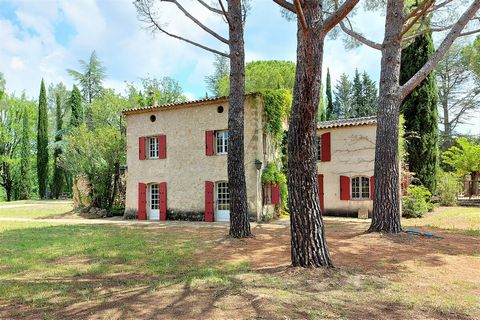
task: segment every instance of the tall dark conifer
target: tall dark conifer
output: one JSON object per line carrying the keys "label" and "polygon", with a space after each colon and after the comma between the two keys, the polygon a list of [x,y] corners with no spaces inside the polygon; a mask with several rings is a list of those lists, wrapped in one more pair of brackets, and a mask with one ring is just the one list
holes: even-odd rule
{"label": "tall dark conifer", "polygon": [[77,86],[75,85],[74,84],[69,101],[70,106],[71,110],[71,114],[70,125],[73,127],[77,127],[84,122],[83,108],[82,103],[82,97],[80,92]]}
{"label": "tall dark conifer", "polygon": [[[438,99],[438,91],[434,72],[431,72],[405,99],[401,107],[401,112],[404,116],[405,120],[405,134],[407,141],[406,147],[407,157],[407,161],[410,171],[415,173],[416,178],[433,193],[436,188],[436,176],[438,168],[438,113],[437,109]],[[414,42],[402,50],[401,61],[400,84],[404,84],[409,79],[431,58],[435,51],[431,34],[425,34],[416,38]]]}
{"label": "tall dark conifer", "polygon": [[57,200],[62,192],[64,187],[65,179],[64,169],[60,166],[58,162],[60,156],[62,152],[61,146],[59,145],[62,140],[62,128],[63,124],[61,102],[60,96],[58,92],[55,98],[56,102],[56,129],[55,142],[56,144],[54,152],[54,162],[53,185],[52,191],[54,196]]}
{"label": "tall dark conifer", "polygon": [[48,117],[46,91],[43,79],[42,78],[39,100],[38,118],[37,133],[37,177],[38,181],[39,193],[40,198],[44,199],[47,197],[48,175],[48,157],[49,159],[48,150]]}
{"label": "tall dark conifer", "polygon": [[20,164],[20,178],[18,188],[18,200],[23,200],[30,199],[32,186],[31,187],[30,164],[30,125],[28,109],[27,105],[25,105],[22,116],[22,125],[21,146],[20,157],[21,155]]}
{"label": "tall dark conifer", "polygon": [[326,86],[326,120],[332,120],[333,110],[333,99],[331,82],[331,78],[330,73],[328,68],[327,67]]}

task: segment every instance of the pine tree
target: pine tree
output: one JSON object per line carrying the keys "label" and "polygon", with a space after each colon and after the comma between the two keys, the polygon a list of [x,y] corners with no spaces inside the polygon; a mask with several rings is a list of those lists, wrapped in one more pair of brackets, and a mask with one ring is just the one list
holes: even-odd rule
{"label": "pine tree", "polygon": [[329,70],[327,67],[326,87],[326,120],[332,120],[333,110],[333,100],[331,83],[331,79]]}
{"label": "pine tree", "polygon": [[372,116],[376,115],[378,98],[378,94],[375,82],[370,78],[368,74],[364,71],[362,75],[362,88],[363,102],[364,104],[362,110],[364,111],[359,114],[359,116]]}
{"label": "pine tree", "polygon": [[47,197],[48,175],[48,157],[49,159],[48,150],[48,123],[47,104],[46,91],[43,79],[42,78],[39,100],[38,118],[37,135],[37,177],[38,181],[39,193],[40,198],[44,199]]}
{"label": "pine tree", "polygon": [[32,186],[31,187],[30,164],[30,127],[28,107],[29,106],[25,105],[22,116],[22,127],[20,159],[20,178],[18,182],[18,200],[25,200],[30,198]]}
{"label": "pine tree", "polygon": [[71,109],[71,114],[70,125],[73,127],[77,127],[81,125],[84,121],[83,113],[82,100],[81,94],[77,86],[75,85],[74,84],[71,94],[69,102]]}
{"label": "pine tree", "polygon": [[335,86],[335,93],[334,91],[335,99],[333,105],[333,112],[331,116],[332,119],[344,119],[349,118],[352,111],[352,84],[348,78],[347,74],[342,74],[337,82]]}
{"label": "pine tree", "polygon": [[60,96],[58,93],[56,96],[56,129],[55,142],[56,144],[54,152],[54,162],[53,185],[52,191],[54,198],[58,199],[63,190],[65,181],[65,177],[64,170],[58,163],[62,150],[59,144],[62,140],[62,128],[63,124],[61,102]]}
{"label": "pine tree", "polygon": [[363,87],[360,74],[356,68],[355,70],[355,74],[353,79],[352,88],[352,94],[351,111],[349,115],[350,118],[354,118],[363,116],[364,112],[363,111],[365,104],[363,92]]}
{"label": "pine tree", "polygon": [[[415,173],[415,177],[434,194],[436,187],[436,178],[438,167],[438,113],[437,109],[438,99],[438,91],[435,79],[435,75],[432,71],[405,99],[401,107],[401,111],[405,119],[405,130],[407,161],[410,171]],[[400,85],[404,83],[411,77],[427,62],[434,52],[434,47],[431,34],[426,34],[417,37],[414,42],[406,48],[402,50],[401,59]]]}

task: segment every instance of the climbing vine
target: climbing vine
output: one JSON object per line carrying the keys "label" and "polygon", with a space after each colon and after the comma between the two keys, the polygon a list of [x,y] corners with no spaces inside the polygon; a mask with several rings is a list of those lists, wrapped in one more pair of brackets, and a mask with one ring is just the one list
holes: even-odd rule
{"label": "climbing vine", "polygon": [[287,180],[285,174],[278,168],[274,162],[268,162],[263,171],[261,178],[262,184],[280,184],[280,191],[283,209],[287,207],[288,195]]}
{"label": "climbing vine", "polygon": [[283,134],[283,121],[286,120],[291,109],[292,95],[285,89],[272,90],[270,89],[266,89],[259,92],[260,96],[263,98],[264,106],[265,125],[264,128],[265,133],[270,134],[278,146],[281,143]]}

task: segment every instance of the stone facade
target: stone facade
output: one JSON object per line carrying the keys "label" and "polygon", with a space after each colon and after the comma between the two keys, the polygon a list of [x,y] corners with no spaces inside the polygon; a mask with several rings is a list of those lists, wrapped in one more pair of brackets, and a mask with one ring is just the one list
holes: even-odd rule
{"label": "stone facade", "polygon": [[[127,168],[126,211],[138,210],[138,183],[148,184],[165,182],[167,187],[167,219],[194,220],[201,220],[205,210],[205,181],[221,182],[227,180],[227,154],[206,156],[206,131],[227,130],[228,98],[214,98],[179,104],[126,110],[124,113],[127,120]],[[254,94],[245,97],[245,128],[244,135],[246,184],[249,215],[259,220],[264,209],[262,202],[261,173],[267,162],[276,158],[276,148],[271,146],[269,137],[265,135],[263,130],[264,116],[262,99]],[[166,135],[166,159],[139,160],[139,137],[147,137],[157,135]],[[255,163],[258,158],[262,163],[262,169],[257,171]]]}
{"label": "stone facade", "polygon": [[[324,122],[320,124],[317,130],[317,135],[320,136],[325,133],[330,133],[330,151],[331,157],[330,161],[317,161],[317,169],[319,174],[323,174],[324,192],[324,214],[331,215],[357,217],[366,217],[365,210],[371,215],[373,208],[373,202],[371,199],[371,191],[369,191],[369,197],[361,199],[354,199],[352,191],[352,180],[356,177],[364,177],[369,179],[369,188],[374,171],[376,122],[374,117],[351,119]],[[341,200],[341,195],[340,176],[349,178],[349,190],[350,200]]]}

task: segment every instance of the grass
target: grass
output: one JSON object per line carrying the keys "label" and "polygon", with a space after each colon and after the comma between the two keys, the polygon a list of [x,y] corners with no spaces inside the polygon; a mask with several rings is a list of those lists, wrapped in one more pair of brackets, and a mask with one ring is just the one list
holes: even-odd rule
{"label": "grass", "polygon": [[67,213],[73,211],[73,204],[69,201],[60,201],[48,200],[44,201],[40,200],[28,200],[25,201],[0,202],[0,218],[4,217],[7,218],[46,218],[61,214]]}
{"label": "grass", "polygon": [[[403,227],[416,226],[423,230],[429,227],[444,228],[447,232],[436,230],[444,239],[429,239],[402,234],[395,236],[363,233],[367,225],[364,221],[326,221],[327,238],[336,268],[332,270],[289,268],[289,228],[266,224],[253,228],[256,237],[246,240],[226,240],[227,227],[194,224],[70,225],[39,220],[26,222],[0,221],[0,318],[71,319],[99,319],[164,318],[331,319],[449,319],[474,319],[480,316],[480,292],[478,235],[478,210],[469,208],[443,208],[420,219],[402,219]],[[471,236],[464,236],[465,232],[473,232]]]}
{"label": "grass", "polygon": [[480,235],[480,208],[466,207],[443,207],[435,209],[433,212],[427,214],[423,217],[418,219],[414,218],[410,219],[402,219],[402,225],[405,227],[415,227],[419,226],[434,227],[472,235]]}

